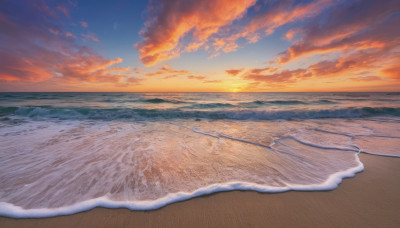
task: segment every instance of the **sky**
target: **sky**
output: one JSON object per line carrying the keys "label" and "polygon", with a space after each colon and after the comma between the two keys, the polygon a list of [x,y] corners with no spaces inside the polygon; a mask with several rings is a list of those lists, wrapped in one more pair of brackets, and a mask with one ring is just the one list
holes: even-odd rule
{"label": "sky", "polygon": [[11,91],[58,92],[65,91],[78,92],[295,92],[366,91],[400,91],[400,0],[394,0],[231,0],[144,0],[85,1],[69,0],[59,1],[49,0],[0,0],[0,91],[7,92]]}

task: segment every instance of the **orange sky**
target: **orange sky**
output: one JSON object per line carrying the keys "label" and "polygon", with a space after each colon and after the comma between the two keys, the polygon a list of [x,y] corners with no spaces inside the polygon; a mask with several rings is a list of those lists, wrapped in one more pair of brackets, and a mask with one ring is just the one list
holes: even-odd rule
{"label": "orange sky", "polygon": [[254,0],[203,0],[137,1],[133,2],[120,0],[113,3],[100,3],[96,5],[86,2],[73,4],[62,1],[17,1],[5,1],[0,10],[0,26],[2,30],[0,37],[0,91],[68,91],[185,92],[271,92],[280,91],[284,92],[307,91],[313,92],[330,91],[400,91],[400,1],[394,0],[381,1],[371,0],[258,1]]}

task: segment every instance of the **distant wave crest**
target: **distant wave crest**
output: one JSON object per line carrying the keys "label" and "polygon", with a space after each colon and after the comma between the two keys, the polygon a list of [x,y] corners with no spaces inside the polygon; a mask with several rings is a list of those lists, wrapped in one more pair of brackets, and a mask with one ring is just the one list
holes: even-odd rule
{"label": "distant wave crest", "polygon": [[[241,110],[206,110],[208,111],[198,110],[168,109],[150,109],[128,108],[113,108],[103,109],[76,107],[67,107],[35,106],[29,106],[25,107],[0,107],[0,117],[15,116],[28,117],[34,119],[54,118],[57,119],[76,119],[80,120],[84,119],[107,120],[127,119],[138,120],[161,119],[189,119],[193,118],[204,119],[221,119],[244,120],[263,120],[286,119],[304,119],[327,118],[355,118],[386,115],[393,116],[400,116],[400,108],[382,107],[345,108],[339,109],[307,110],[299,110],[287,111],[289,110],[271,111]],[[209,104],[208,109],[212,106],[220,106],[225,104]]]}

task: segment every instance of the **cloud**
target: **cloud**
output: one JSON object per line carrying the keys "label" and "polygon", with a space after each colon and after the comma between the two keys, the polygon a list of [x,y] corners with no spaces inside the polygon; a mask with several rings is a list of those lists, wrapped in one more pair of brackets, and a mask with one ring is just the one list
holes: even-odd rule
{"label": "cloud", "polygon": [[[283,64],[303,56],[311,54],[319,54],[337,51],[342,52],[354,50],[362,50],[374,48],[378,48],[383,49],[398,43],[398,39],[394,41],[393,37],[399,37],[400,33],[397,27],[400,22],[399,17],[397,13],[400,8],[400,2],[395,0],[380,1],[368,0],[362,1],[353,1],[342,6],[334,9],[327,15],[321,15],[301,29],[297,29],[301,35],[301,40],[288,48],[277,61]],[[292,36],[289,31],[287,35],[289,39]]]}
{"label": "cloud", "polygon": [[202,76],[200,76],[190,75],[186,77],[189,79],[201,80],[202,81],[206,79],[206,77]]}
{"label": "cloud", "polygon": [[207,80],[207,77],[204,76],[190,75],[185,77],[189,78],[187,79],[197,80],[201,81],[203,83],[210,83],[208,84],[215,83],[219,83],[223,81],[221,80]]}
{"label": "cloud", "polygon": [[160,79],[168,79],[182,77],[186,77],[187,79],[198,80],[203,82],[204,83],[218,83],[222,81],[220,80],[205,80],[208,78],[204,76],[194,75],[193,76],[192,72],[185,70],[178,70],[170,68],[168,65],[159,68],[158,71],[150,73],[146,73],[139,70],[140,69],[134,69],[137,71],[134,73],[139,74],[147,77],[151,77],[164,76]]}
{"label": "cloud", "polygon": [[164,77],[162,78],[164,79],[168,79],[175,78],[178,76],[176,75],[169,75]]}
{"label": "cloud", "polygon": [[67,6],[63,5],[60,5],[56,7],[56,9],[62,12],[66,17],[70,18],[70,14],[68,9]]}
{"label": "cloud", "polygon": [[293,28],[286,32],[285,37],[286,39],[290,41],[294,41],[297,35],[301,35],[302,31],[300,28]]}
{"label": "cloud", "polygon": [[359,82],[363,82],[376,81],[383,80],[383,78],[378,76],[364,76],[360,77],[350,78],[351,80]]}
{"label": "cloud", "polygon": [[205,80],[202,82],[207,83],[219,83],[223,81],[221,80]]}
{"label": "cloud", "polygon": [[[256,43],[263,37],[272,34],[277,28],[286,24],[307,18],[314,17],[327,7],[333,4],[331,0],[321,0],[304,3],[297,3],[294,1],[264,1],[255,6],[256,0],[205,0],[201,1],[191,0],[172,0],[167,2],[158,0],[153,0],[149,2],[148,11],[148,19],[141,33],[143,40],[135,45],[140,54],[140,58],[143,63],[148,66],[165,60],[179,56],[182,52],[189,52],[197,50],[201,47],[212,53],[210,57],[215,57],[221,52],[225,53],[237,50],[239,47],[238,40],[244,38],[250,43]],[[246,15],[249,8],[254,8],[255,14]],[[261,7],[262,3],[266,7]]]}
{"label": "cloud", "polygon": [[66,37],[70,37],[71,38],[76,39],[76,36],[69,32],[66,32],[65,35]]}
{"label": "cloud", "polygon": [[82,38],[83,36],[86,40],[87,39],[97,42],[100,42],[100,40],[96,37],[94,33],[90,32],[86,34],[82,34]]}
{"label": "cloud", "polygon": [[172,69],[167,66],[163,66],[160,70],[162,72],[172,74],[182,75],[187,74],[190,72],[186,70],[176,70]]}
{"label": "cloud", "polygon": [[[257,8],[258,14],[247,16],[251,18],[248,21],[244,22],[242,26],[238,26],[235,24],[224,28],[225,32],[221,34],[220,33],[218,38],[213,39],[219,41],[211,46],[207,49],[212,49],[217,52],[214,56],[222,52],[224,53],[234,51],[239,47],[238,43],[242,38],[246,39],[248,43],[256,43],[263,37],[268,36],[274,33],[276,29],[287,24],[315,17],[328,7],[333,5],[335,1],[329,0],[318,0],[302,3],[304,2],[288,1],[263,1],[264,6],[260,7],[261,3],[253,8]],[[288,36],[293,39],[295,34],[300,31],[294,29]]]}
{"label": "cloud", "polygon": [[[227,39],[235,42],[241,38],[246,38],[249,43],[255,43],[262,37],[270,35],[275,32],[276,29],[284,25],[316,16],[328,7],[334,4],[332,0],[318,0],[304,3],[297,3],[294,1],[266,1],[267,10],[255,16],[237,32],[229,35],[224,39]],[[294,29],[286,35],[288,38],[293,39],[294,35],[298,31]]]}
{"label": "cloud", "polygon": [[126,83],[131,84],[140,85],[141,83],[144,79],[136,78],[132,77],[128,77],[126,80]]}
{"label": "cloud", "polygon": [[[399,52],[395,51],[389,54],[386,50],[374,49],[372,50],[363,50],[354,52],[328,61],[324,60],[315,63],[305,68],[301,68],[294,70],[282,70],[277,72],[277,69],[268,67],[264,68],[256,68],[248,70],[242,77],[245,79],[266,83],[294,83],[300,80],[312,78],[320,78],[347,77],[354,81],[369,81],[384,80],[385,78],[396,79],[400,79],[400,69],[399,64],[389,65],[392,62],[399,62],[400,58]],[[375,72],[376,71],[380,72],[380,76],[364,76]]]}
{"label": "cloud", "polygon": [[[59,82],[103,82],[118,83],[131,72],[129,68],[123,68],[115,66],[123,61],[121,58],[107,59],[89,48],[75,43],[75,35],[69,32],[65,32],[61,18],[58,13],[65,14],[66,11],[59,7],[55,10],[44,3],[46,2],[33,1],[35,2],[9,1],[6,6],[0,9],[0,26],[2,30],[0,37],[0,80],[8,82],[39,82],[49,80],[55,80]],[[17,19],[12,15],[18,15]]]}
{"label": "cloud", "polygon": [[164,65],[166,66],[160,67],[158,71],[152,73],[148,73],[142,72],[138,70],[137,69],[136,73],[139,74],[143,75],[147,77],[151,77],[160,76],[168,74],[172,74],[176,76],[179,75],[185,75],[190,73],[189,71],[185,70],[177,70],[171,69],[168,65]]}
{"label": "cloud", "polygon": [[193,0],[173,0],[167,1],[155,0],[151,0],[148,7],[148,11],[149,16],[144,29],[139,33],[143,36],[143,40],[135,45],[139,52],[141,61],[148,66],[177,56],[188,47],[187,51],[193,51],[202,46],[209,37],[217,32],[222,27],[241,17],[249,7],[255,4],[256,0],[205,0],[201,1]]}
{"label": "cloud", "polygon": [[340,57],[334,60],[328,61],[321,61],[316,63],[312,65],[308,68],[313,74],[319,77],[328,76],[333,76],[349,74],[353,72],[362,71],[367,71],[381,66],[381,61],[385,58],[384,52],[380,51],[364,51],[358,52],[344,57]]}
{"label": "cloud", "polygon": [[294,83],[312,78],[343,77],[354,81],[365,82],[384,80],[400,80],[400,70],[398,62],[400,62],[400,31],[397,27],[400,23],[400,2],[392,0],[381,2],[366,0],[364,1],[345,1],[336,3],[337,5],[325,14],[319,15],[303,27],[293,28],[286,32],[285,38],[295,43],[277,58],[275,62],[280,63],[279,67],[284,68],[286,64],[296,59],[302,60],[305,56],[335,52],[336,54],[313,63],[306,59],[308,66],[293,70],[278,70],[270,67],[250,69],[241,76],[245,79],[266,84],[281,83]]}
{"label": "cloud", "polygon": [[[400,80],[400,64],[396,64],[398,65],[393,65],[385,68],[381,70],[381,73],[386,76],[392,79],[395,79]],[[399,58],[398,60],[400,60]]]}
{"label": "cloud", "polygon": [[[358,71],[364,70],[368,72],[377,71],[384,77],[396,78],[396,74],[383,70],[391,61],[388,56],[395,57],[394,51],[400,44],[400,31],[397,27],[400,23],[400,2],[396,0],[379,1],[373,0],[353,0],[349,1],[337,0],[291,1],[226,1],[222,0],[212,1],[173,0],[166,2],[158,0],[151,0],[148,7],[148,19],[141,33],[143,40],[135,45],[140,54],[140,58],[145,65],[150,65],[179,56],[185,52],[195,51],[202,48],[209,52],[212,58],[222,53],[234,51],[241,47],[245,41],[249,43],[256,43],[262,38],[272,34],[277,29],[291,23],[296,26],[288,29],[283,38],[291,42],[291,46],[275,59],[274,63],[279,63],[283,69],[285,64],[309,55],[319,55],[334,53],[336,57],[312,63],[308,58],[307,66],[296,70],[279,70],[275,68],[255,68],[245,72],[238,69],[229,69],[225,72],[232,76],[241,74],[251,80],[272,81],[294,81],[309,77],[333,77],[347,75],[351,77]],[[299,21],[303,22],[304,26],[298,25]],[[302,75],[302,70],[307,72]]]}
{"label": "cloud", "polygon": [[65,60],[67,61],[56,65],[56,71],[61,74],[64,79],[70,82],[78,82],[82,81],[95,82],[119,82],[125,77],[118,73],[129,71],[129,68],[117,68],[119,67],[107,68],[111,66],[122,62],[122,58],[118,58],[111,60],[106,59],[102,56],[93,54],[89,55],[85,52],[79,52],[71,58]]}
{"label": "cloud", "polygon": [[273,72],[274,72],[278,69],[274,68],[267,67],[265,68],[255,68],[250,70],[250,73],[255,74],[259,74],[266,71]]}
{"label": "cloud", "polygon": [[84,21],[80,21],[80,25],[84,28],[87,28],[88,27],[88,23]]}
{"label": "cloud", "polygon": [[52,66],[46,62],[40,59],[28,59],[19,57],[15,55],[10,52],[5,52],[7,51],[0,50],[0,80],[7,81],[21,81],[19,80],[36,82],[45,80],[51,78],[52,74],[47,70]]}
{"label": "cloud", "polygon": [[225,71],[227,74],[234,77],[235,76],[242,72],[244,69],[245,68],[240,68],[242,69],[230,69]]}
{"label": "cloud", "polygon": [[267,83],[291,83],[295,82],[300,79],[308,78],[312,76],[312,73],[307,70],[302,69],[299,69],[295,70],[284,70],[280,72],[276,73],[268,74],[259,74],[251,73],[243,76],[243,78],[251,80],[256,81]]}

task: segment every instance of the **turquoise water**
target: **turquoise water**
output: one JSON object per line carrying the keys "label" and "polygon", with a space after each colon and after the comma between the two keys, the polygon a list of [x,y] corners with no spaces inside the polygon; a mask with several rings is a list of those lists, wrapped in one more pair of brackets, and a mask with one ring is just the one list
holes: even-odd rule
{"label": "turquoise water", "polygon": [[256,120],[326,118],[333,118],[362,117],[383,115],[400,116],[400,93],[395,93],[0,93],[0,116],[27,117],[34,119],[48,118],[69,119],[84,119],[113,120],[118,119],[135,120],[191,118],[218,119]]}
{"label": "turquoise water", "polygon": [[0,215],[14,217],[44,217],[75,213],[99,206],[115,208],[124,207],[136,210],[146,210],[159,208],[167,204],[214,192],[234,190],[252,190],[262,192],[282,192],[290,190],[313,191],[336,189],[344,177],[352,177],[365,168],[358,157],[359,153],[396,157],[400,157],[400,93],[0,93]]}

